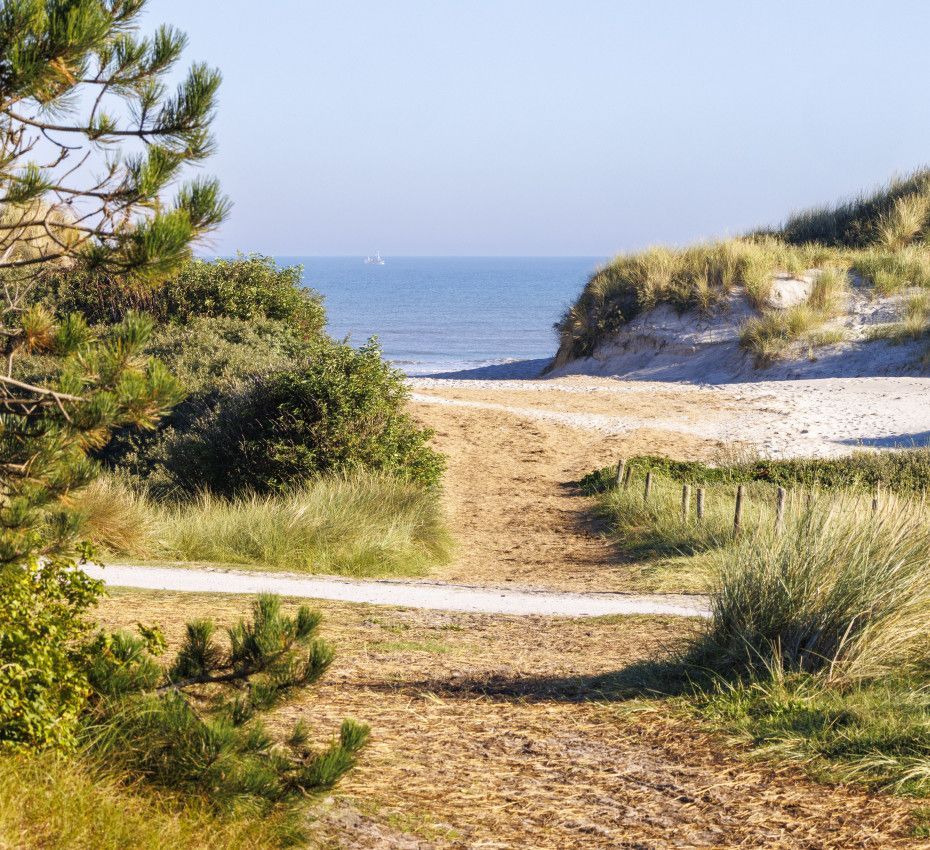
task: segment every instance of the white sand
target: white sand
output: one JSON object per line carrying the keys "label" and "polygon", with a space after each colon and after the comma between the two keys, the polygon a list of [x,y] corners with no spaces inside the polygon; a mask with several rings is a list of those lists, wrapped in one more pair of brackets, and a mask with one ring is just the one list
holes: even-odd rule
{"label": "white sand", "polygon": [[239,594],[271,592],[285,596],[438,610],[494,614],[582,617],[624,614],[704,617],[708,615],[707,601],[703,597],[684,595],[632,595],[612,593],[562,593],[543,591],[472,587],[435,582],[388,580],[357,580],[324,576],[304,576],[287,573],[277,573],[115,565],[103,567],[92,563],[83,567],[87,573],[111,586],[168,591]]}

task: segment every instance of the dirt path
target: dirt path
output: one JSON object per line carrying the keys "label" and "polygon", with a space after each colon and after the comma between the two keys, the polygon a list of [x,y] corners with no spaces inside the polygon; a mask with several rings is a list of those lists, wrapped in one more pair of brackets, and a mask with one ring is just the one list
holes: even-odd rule
{"label": "dirt path", "polygon": [[[335,642],[337,660],[320,683],[278,708],[268,725],[282,735],[298,720],[308,721],[316,745],[323,746],[345,716],[370,723],[373,735],[358,764],[324,804],[313,827],[323,846],[348,850],[671,850],[675,848],[747,848],[797,850],[849,850],[855,848],[925,847],[927,842],[909,837],[916,802],[856,789],[818,785],[794,767],[750,760],[741,746],[710,732],[674,702],[627,694],[638,663],[659,657],[682,639],[695,621],[665,618],[585,619],[495,616],[390,609],[322,602],[324,637]],[[178,646],[187,620],[208,614],[224,627],[246,614],[251,598],[221,595],[209,600],[190,594],[119,591],[102,605],[98,617],[110,626],[133,628],[136,622],[163,624],[170,647]]]}
{"label": "dirt path", "polygon": [[[460,388],[456,383],[431,382],[431,389],[412,404],[416,418],[436,430],[435,445],[449,459],[445,482],[446,504],[459,549],[454,562],[437,573],[435,578],[467,584],[508,585],[575,591],[621,592],[631,588],[631,566],[618,562],[615,552],[590,521],[590,503],[572,486],[582,475],[623,455],[658,453],[686,459],[718,456],[724,445],[714,440],[642,427],[615,434],[563,423],[547,414],[571,412],[572,407],[591,409],[604,401],[570,393],[547,394],[530,392],[515,400],[509,392],[498,397]],[[713,399],[669,393],[664,396],[644,393],[623,402],[635,406],[638,415],[671,411],[680,418],[705,413]],[[530,412],[502,410],[493,405],[507,402]]]}

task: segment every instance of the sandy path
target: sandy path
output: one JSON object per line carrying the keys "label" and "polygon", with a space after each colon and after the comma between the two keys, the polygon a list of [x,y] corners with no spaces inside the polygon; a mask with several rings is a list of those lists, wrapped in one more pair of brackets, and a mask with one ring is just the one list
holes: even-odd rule
{"label": "sandy path", "polygon": [[706,601],[700,597],[679,595],[639,595],[561,593],[472,587],[436,582],[416,582],[391,580],[369,581],[328,577],[314,577],[277,573],[139,566],[114,564],[105,566],[90,564],[83,567],[88,574],[112,587],[196,593],[247,594],[270,592],[289,597],[319,599],[421,609],[488,614],[583,617],[618,615],[708,616]]}
{"label": "sandy path", "polygon": [[523,381],[474,381],[421,379],[411,382],[418,402],[483,408],[512,414],[538,422],[554,422],[603,434],[622,435],[647,427],[674,435],[729,444],[742,443],[753,446],[760,454],[774,457],[843,455],[859,448],[888,448],[927,444],[930,440],[930,378],[908,377],[837,378],[758,382],[705,386],[576,376],[551,380]]}
{"label": "sandy path", "polygon": [[[571,483],[596,467],[613,462],[619,455],[652,452],[685,458],[713,456],[721,447],[713,441],[679,433],[642,428],[617,434],[571,425],[550,417],[550,398],[541,394],[530,413],[500,409],[479,399],[473,404],[458,404],[455,394],[434,396],[445,403],[416,402],[412,405],[417,418],[435,430],[435,445],[449,459],[445,485],[446,506],[458,548],[454,563],[437,571],[434,577],[457,583],[530,587],[575,591],[628,591],[631,587],[631,565],[618,562],[615,551],[590,522],[590,501],[580,496]],[[500,395],[501,403],[507,403],[507,393]]]}

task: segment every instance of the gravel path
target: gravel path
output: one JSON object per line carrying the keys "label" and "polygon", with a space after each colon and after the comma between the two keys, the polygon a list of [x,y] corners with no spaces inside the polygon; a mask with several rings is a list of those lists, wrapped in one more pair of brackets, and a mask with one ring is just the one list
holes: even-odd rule
{"label": "gravel path", "polygon": [[91,564],[84,567],[87,573],[111,586],[186,592],[230,594],[250,594],[267,591],[287,596],[425,609],[492,614],[581,617],[615,615],[709,616],[705,597],[684,595],[641,595],[610,593],[566,593],[457,585],[437,582],[388,580],[360,580],[321,576],[309,577],[286,573],[277,573],[119,565],[102,566]]}

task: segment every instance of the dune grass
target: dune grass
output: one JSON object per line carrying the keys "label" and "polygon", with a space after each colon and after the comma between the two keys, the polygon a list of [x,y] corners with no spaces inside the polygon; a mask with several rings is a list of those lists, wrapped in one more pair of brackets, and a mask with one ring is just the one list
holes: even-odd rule
{"label": "dune grass", "polygon": [[47,754],[0,755],[0,848],[47,848],[51,850],[161,850],[168,847],[195,850],[258,850],[280,846],[281,837],[274,822],[245,816],[219,817],[205,805],[199,806],[189,798],[182,807],[175,799],[122,784],[110,774],[95,768],[82,760]]}
{"label": "dune grass", "polygon": [[451,545],[436,492],[386,476],[358,475],[343,477],[324,477],[287,496],[252,496],[229,501],[206,493],[188,503],[159,503],[114,478],[100,478],[76,498],[86,516],[86,533],[111,557],[251,565],[280,569],[359,576],[421,575],[450,556]]}
{"label": "dune grass", "polygon": [[[622,551],[666,570],[664,589],[709,591],[713,617],[675,659],[650,667],[650,688],[667,688],[709,723],[754,745],[761,756],[797,762],[818,778],[833,782],[857,782],[906,794],[930,796],[930,510],[920,488],[930,451],[917,450],[826,461],[753,461],[717,468],[685,463],[656,464],[649,502],[644,502],[641,473],[647,466],[638,458],[628,489],[596,487],[607,478],[602,472],[588,479],[588,489],[600,489],[599,504]],[[682,478],[706,488],[705,518],[700,524],[693,514],[682,516]],[[804,482],[789,492],[781,529],[775,523],[775,486],[771,480]],[[874,511],[870,482],[901,470],[897,493],[882,488]],[[740,534],[733,532],[734,488],[745,480],[745,507]]]}
{"label": "dune grass", "polygon": [[[930,169],[892,182],[873,193],[837,204],[792,215],[781,227],[755,231],[745,236],[681,249],[654,247],[639,253],[619,256],[593,274],[582,292],[557,325],[560,347],[553,366],[560,366],[573,359],[591,355],[600,344],[641,313],[665,303],[679,310],[697,309],[706,312],[725,306],[734,290],[742,294],[757,311],[766,311],[775,274],[799,275],[807,271],[834,267],[851,270],[859,281],[885,295],[909,286],[930,287]],[[751,339],[765,338],[764,355],[777,351],[780,340],[814,332],[817,310],[812,304],[813,313],[791,308],[792,315],[783,319],[767,318],[768,325],[748,330]]]}
{"label": "dune grass", "polygon": [[755,356],[757,363],[763,364],[771,362],[784,354],[792,344],[804,339],[814,342],[814,335],[823,330],[823,325],[841,313],[848,286],[846,269],[832,267],[824,269],[814,277],[809,294],[804,302],[785,309],[764,308],[759,316],[749,319],[743,327],[740,338],[740,345]]}

